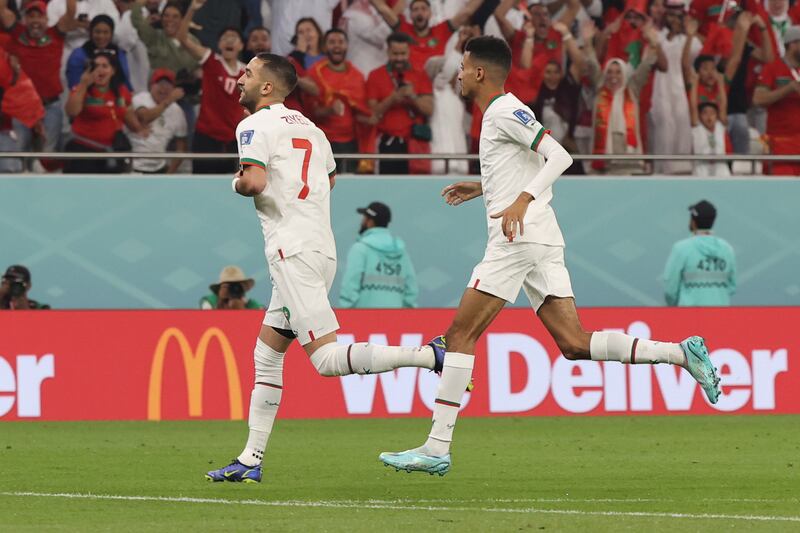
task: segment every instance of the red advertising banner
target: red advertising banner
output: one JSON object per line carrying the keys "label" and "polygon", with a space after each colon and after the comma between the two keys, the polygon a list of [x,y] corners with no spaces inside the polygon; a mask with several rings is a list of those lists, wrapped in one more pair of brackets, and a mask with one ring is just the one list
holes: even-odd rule
{"label": "red advertising banner", "polygon": [[[246,418],[253,379],[253,350],[263,314],[255,311],[16,311],[0,313],[0,420],[100,420],[239,419]],[[800,413],[800,338],[791,325],[800,322],[800,308],[742,308],[708,309],[620,308],[582,310],[581,315],[586,330],[620,330],[641,338],[678,341],[694,333],[706,337],[714,363],[721,371],[723,393],[718,404],[711,406],[687,371],[668,365],[623,365],[615,362],[571,361],[561,357],[556,346],[530,309],[505,309],[478,343],[474,378],[476,389],[466,397],[462,408],[465,416],[762,413]],[[327,378],[319,376],[300,347],[293,345],[286,357],[281,418],[312,418],[430,416],[439,377],[425,369],[407,368],[384,374]],[[365,341],[384,344],[418,345],[446,330],[455,310],[339,310],[339,343]]]}

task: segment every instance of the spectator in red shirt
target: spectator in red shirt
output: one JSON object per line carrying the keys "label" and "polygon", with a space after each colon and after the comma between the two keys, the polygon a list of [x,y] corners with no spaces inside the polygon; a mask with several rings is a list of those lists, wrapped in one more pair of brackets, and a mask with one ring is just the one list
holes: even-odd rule
{"label": "spectator in red shirt", "polygon": [[[96,50],[90,66],[83,74],[78,84],[71,90],[65,106],[66,112],[72,123],[72,139],[65,145],[65,152],[87,152],[130,151],[130,144],[123,132],[123,126],[127,125],[133,133],[147,135],[147,130],[141,125],[131,105],[131,95],[124,83],[116,56],[105,51]],[[110,168],[106,159],[93,159],[91,160],[68,160],[64,166],[64,173],[90,173],[119,172],[124,170],[116,163]]]}
{"label": "spectator in red shirt", "polygon": [[[27,1],[23,6],[21,22],[7,6],[7,0],[0,0],[0,19],[10,38],[7,48],[9,53],[17,58],[22,69],[30,77],[45,108],[43,151],[59,151],[63,112],[59,98],[63,89],[60,78],[65,33],[76,27],[75,13],[77,0],[68,0],[67,11],[54,27],[47,27],[46,3],[40,0]],[[33,131],[19,123],[15,123],[15,130],[21,150],[32,150]]]}
{"label": "spectator in red shirt", "polygon": [[[28,127],[36,129],[39,134],[43,133],[42,119],[44,115],[44,109],[32,81],[20,67],[18,60],[14,56],[9,56],[5,49],[0,48],[0,111],[0,151],[19,151],[20,147],[12,129],[12,119],[20,122]],[[16,159],[0,158],[0,172],[19,172],[23,169],[21,161]]]}
{"label": "spectator in red shirt", "polygon": [[[318,62],[309,70],[309,74],[319,88],[320,93],[310,107],[314,121],[326,134],[334,153],[356,153],[360,152],[358,140],[359,123],[366,123],[372,115],[366,104],[366,93],[364,76],[351,62],[346,60],[348,45],[347,33],[340,29],[331,29],[325,35],[324,43],[326,51],[326,58]],[[336,167],[341,172],[355,172],[357,161],[336,161]]]}
{"label": "spectator in red shirt", "polygon": [[[415,70],[409,62],[410,52],[410,39],[406,34],[394,32],[387,39],[388,64],[371,71],[367,81],[367,98],[368,104],[377,120],[377,128],[380,135],[377,152],[387,154],[409,154],[409,144],[413,141],[430,141],[430,129],[426,123],[433,111],[432,85],[427,75],[423,72]],[[398,161],[380,161],[380,174],[408,174],[410,165],[406,159]]]}
{"label": "spectator in red shirt", "polygon": [[[239,55],[243,48],[243,41],[239,30],[235,28],[225,28],[220,35],[218,43],[219,54],[214,53],[194,39],[189,38],[189,27],[194,13],[205,4],[207,0],[193,0],[182,21],[178,34],[178,38],[182,44],[199,62],[202,68],[202,91],[199,114],[191,149],[197,153],[237,153],[235,134],[236,127],[243,116],[243,110],[239,103],[239,93],[237,81],[243,74],[245,65],[238,60]],[[226,173],[233,172],[237,166],[236,159],[194,159],[192,163],[193,173]]]}
{"label": "spectator in red shirt", "polygon": [[520,30],[515,30],[506,15],[516,0],[503,0],[495,11],[495,17],[504,36],[511,46],[513,62],[505,88],[529,106],[536,100],[546,65],[554,61],[564,69],[564,51],[562,43],[574,38],[568,28],[573,24],[582,4],[577,0],[568,0],[567,8],[557,22],[558,30],[552,23],[549,10],[543,0],[531,0],[527,2],[530,19]]}
{"label": "spectator in red shirt", "polygon": [[414,70],[424,73],[425,63],[430,57],[444,55],[445,47],[448,40],[455,31],[470,18],[485,0],[469,0],[458,13],[450,19],[441,22],[433,26],[430,25],[431,9],[429,0],[411,0],[409,7],[411,18],[410,22],[405,16],[400,14],[405,6],[405,0],[399,0],[394,8],[389,7],[385,0],[371,0],[374,6],[394,32],[403,32],[410,37],[410,63]]}
{"label": "spectator in red shirt", "polygon": [[712,26],[721,22],[721,15],[723,6],[726,2],[723,0],[691,0],[689,11],[690,16],[699,22],[699,35],[708,36]]}
{"label": "spectator in red shirt", "polygon": [[[767,136],[771,155],[798,154],[798,139],[800,139],[800,89],[800,26],[792,26],[784,32],[783,42],[785,47],[784,57],[764,66],[753,96],[753,104],[767,108]],[[800,176],[800,164],[787,162],[775,162],[767,170],[769,174]]]}

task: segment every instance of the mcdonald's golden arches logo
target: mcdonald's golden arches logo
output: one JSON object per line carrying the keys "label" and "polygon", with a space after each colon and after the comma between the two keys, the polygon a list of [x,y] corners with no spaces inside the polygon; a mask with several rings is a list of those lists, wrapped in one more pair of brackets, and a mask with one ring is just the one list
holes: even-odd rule
{"label": "mcdonald's golden arches logo", "polygon": [[195,351],[182,331],[175,327],[170,327],[161,334],[155,349],[150,374],[148,394],[148,420],[161,420],[161,409],[163,374],[166,352],[172,340],[176,341],[181,352],[188,391],[188,412],[190,417],[202,417],[202,403],[203,381],[207,350],[212,339],[216,340],[221,350],[224,361],[227,378],[229,400],[230,420],[241,420],[243,416],[242,395],[238,369],[233,350],[225,333],[217,327],[208,328],[201,337]]}

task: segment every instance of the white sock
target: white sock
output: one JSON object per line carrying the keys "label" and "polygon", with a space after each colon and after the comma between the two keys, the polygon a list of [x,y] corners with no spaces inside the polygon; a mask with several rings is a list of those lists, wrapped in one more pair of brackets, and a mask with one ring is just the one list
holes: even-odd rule
{"label": "white sock", "polygon": [[434,365],[434,355],[433,350],[430,346],[416,347],[408,347],[386,346],[364,343],[356,343],[344,346],[331,343],[320,347],[309,358],[322,376],[339,376],[353,374],[369,374],[385,372],[402,367],[419,367],[432,369]]}
{"label": "white sock", "polygon": [[448,352],[445,356],[443,369],[434,406],[432,428],[426,443],[417,450],[428,455],[439,457],[446,455],[449,451],[453,432],[461,403],[466,388],[470,381],[474,364],[474,355]]}
{"label": "white sock", "polygon": [[356,343],[348,346],[345,356],[347,361],[348,373],[367,374],[384,372],[403,367],[418,367],[432,369],[435,361],[433,349],[429,346],[414,347],[385,346],[366,343]]}
{"label": "white sock", "polygon": [[601,361],[618,361],[624,363],[633,364],[648,363],[646,364],[666,363],[685,366],[685,356],[679,344],[640,339],[618,332],[597,331],[592,333],[590,344],[590,356],[592,360]]}
{"label": "white sock", "polygon": [[282,368],[284,354],[274,350],[259,340],[256,345],[255,354],[256,383],[251,394],[251,399],[248,422],[249,428],[248,440],[244,449],[237,459],[243,464],[250,466],[261,464],[282,396]]}

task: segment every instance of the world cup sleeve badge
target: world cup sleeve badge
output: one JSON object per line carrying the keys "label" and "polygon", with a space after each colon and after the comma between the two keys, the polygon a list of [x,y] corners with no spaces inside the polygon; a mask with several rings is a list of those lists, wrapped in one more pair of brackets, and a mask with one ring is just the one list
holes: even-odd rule
{"label": "world cup sleeve badge", "polygon": [[514,116],[524,125],[528,125],[530,123],[534,121],[533,116],[524,109],[519,109],[513,112]]}
{"label": "world cup sleeve badge", "polygon": [[253,139],[254,135],[254,130],[245,130],[240,133],[240,145],[244,146],[246,145],[250,145]]}

